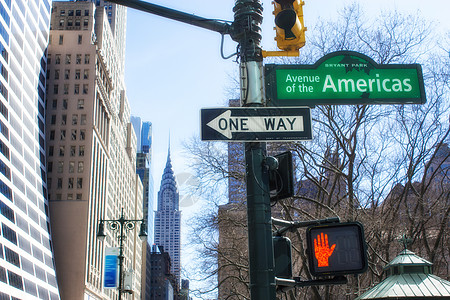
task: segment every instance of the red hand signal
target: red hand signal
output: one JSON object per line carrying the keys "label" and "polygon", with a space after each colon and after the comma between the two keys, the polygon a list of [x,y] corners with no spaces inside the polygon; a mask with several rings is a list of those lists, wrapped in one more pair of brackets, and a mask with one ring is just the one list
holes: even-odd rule
{"label": "red hand signal", "polygon": [[328,235],[326,234],[321,233],[321,235],[317,235],[317,239],[314,239],[314,246],[315,256],[318,261],[318,267],[328,267],[329,265],[328,259],[332,254],[335,248],[336,244],[333,244],[330,249],[328,241]]}

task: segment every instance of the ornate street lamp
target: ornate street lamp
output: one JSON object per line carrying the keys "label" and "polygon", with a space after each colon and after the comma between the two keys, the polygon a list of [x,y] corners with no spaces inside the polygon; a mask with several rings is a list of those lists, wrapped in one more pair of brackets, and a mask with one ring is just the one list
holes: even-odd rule
{"label": "ornate street lamp", "polygon": [[119,244],[119,257],[118,255],[119,263],[119,288],[118,286],[119,294],[119,300],[121,300],[121,296],[124,291],[123,286],[123,270],[123,263],[124,259],[123,248],[123,243],[126,238],[126,232],[135,229],[136,223],[140,222],[140,229],[139,236],[141,241],[145,241],[147,237],[146,224],[144,219],[138,220],[126,220],[124,217],[123,209],[122,207],[121,216],[119,219],[111,220],[100,220],[98,228],[97,237],[102,242],[106,236],[104,231],[105,223],[110,230],[114,231],[121,230],[117,236]]}

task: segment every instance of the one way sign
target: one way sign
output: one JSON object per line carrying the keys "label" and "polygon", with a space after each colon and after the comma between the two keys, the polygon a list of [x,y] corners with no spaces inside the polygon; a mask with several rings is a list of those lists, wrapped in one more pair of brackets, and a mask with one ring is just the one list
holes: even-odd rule
{"label": "one way sign", "polygon": [[305,140],[311,140],[312,136],[310,108],[304,107],[290,107],[286,108],[280,107],[261,107],[257,108],[249,107],[230,107],[226,108],[210,108],[201,110],[201,132],[202,140],[231,141],[282,141]]}

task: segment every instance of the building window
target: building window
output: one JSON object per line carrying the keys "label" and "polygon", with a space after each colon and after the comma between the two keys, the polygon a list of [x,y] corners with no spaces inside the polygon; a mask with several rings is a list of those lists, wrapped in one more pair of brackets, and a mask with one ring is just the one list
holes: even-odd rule
{"label": "building window", "polygon": [[88,19],[84,19],[83,21],[83,25],[84,27],[88,27],[89,21]]}
{"label": "building window", "polygon": [[60,19],[59,21],[59,25],[60,27],[64,27],[64,24],[65,20],[64,19]]}
{"label": "building window", "polygon": [[65,64],[70,64],[71,62],[71,54],[66,54]]}
{"label": "building window", "polygon": [[70,156],[73,157],[75,156],[76,152],[76,146],[71,146],[70,149]]}
{"label": "building window", "polygon": [[63,172],[64,162],[62,161],[58,161],[58,165],[57,170],[58,173],[62,173]]}
{"label": "building window", "polygon": [[59,155],[60,157],[64,157],[65,151],[65,145],[64,147],[63,145],[59,147]]}
{"label": "building window", "polygon": [[78,121],[78,115],[77,114],[73,114],[72,117],[72,125],[77,125]]}
{"label": "building window", "polygon": [[80,69],[76,69],[75,72],[75,79],[80,79],[80,71],[81,73]]}
{"label": "building window", "polygon": [[63,37],[64,39],[63,35],[59,35],[59,45],[62,45],[63,43]]}
{"label": "building window", "polygon": [[54,99],[52,102],[52,108],[55,109],[57,108],[57,99]]}
{"label": "building window", "polygon": [[81,10],[76,10],[75,13],[76,16],[81,16]]}
{"label": "building window", "polygon": [[64,78],[65,80],[69,80],[70,78],[70,70],[69,69],[65,69],[64,74]]}
{"label": "building window", "polygon": [[73,200],[73,195],[74,194],[71,193],[67,194],[67,200]]}
{"label": "building window", "polygon": [[58,84],[55,84],[54,87],[54,91],[53,92],[54,94],[58,94],[59,88]]}
{"label": "building window", "polygon": [[80,123],[82,125],[86,125],[87,121],[87,119],[86,114],[81,114]]}
{"label": "building window", "polygon": [[17,245],[17,235],[15,231],[6,225],[4,224],[2,224],[2,228],[3,236],[4,237],[11,242],[16,245]]}
{"label": "building window", "polygon": [[81,145],[83,146],[79,146],[79,154],[77,154],[81,157],[83,157],[85,152],[85,146]]}
{"label": "building window", "polygon": [[8,199],[12,201],[12,191],[10,187],[0,179],[0,193],[2,194]]}
{"label": "building window", "polygon": [[0,142],[0,153],[2,153],[8,160],[9,158],[9,148],[1,139]]}
{"label": "building window", "polygon": [[73,189],[74,182],[74,178],[68,178],[68,189]]}
{"label": "building window", "polygon": [[61,55],[60,54],[56,54],[55,57],[55,64],[60,64],[61,60]]}
{"label": "building window", "polygon": [[78,99],[77,108],[77,109],[82,110],[80,109],[84,109],[84,99]]}
{"label": "building window", "polygon": [[84,12],[84,16],[89,16],[89,10],[85,10]]}
{"label": "building window", "polygon": [[89,79],[89,69],[84,69],[84,75],[83,79]]}
{"label": "building window", "polygon": [[60,140],[63,141],[65,140],[66,136],[66,130],[61,130],[60,135]]}
{"label": "building window", "polygon": [[74,14],[74,10],[68,10],[68,16],[73,16]]}
{"label": "building window", "polygon": [[[76,19],[75,21],[75,25],[76,27],[80,27],[81,26],[81,22],[80,19]],[[81,44],[81,41],[79,36],[79,44]]]}
{"label": "building window", "polygon": [[56,123],[56,115],[52,115],[51,118],[51,123],[50,121],[51,125],[55,125]]}
{"label": "building window", "polygon": [[82,173],[84,170],[84,163],[83,161],[79,161],[78,164],[78,173]]}
{"label": "building window", "polygon": [[68,27],[72,27],[73,25],[73,20],[71,19],[69,19],[67,23]]}
{"label": "building window", "polygon": [[62,178],[58,178],[57,181],[57,189],[62,189]]}
{"label": "building window", "polygon": [[85,140],[86,131],[83,129],[81,130],[80,131],[80,139],[81,141]]}
{"label": "building window", "polygon": [[64,90],[63,92],[66,96],[69,92],[69,84],[64,84]]}
{"label": "building window", "polygon": [[76,194],[76,200],[82,200],[82,194]]}
{"label": "building window", "polygon": [[80,85],[79,84],[75,84],[74,87],[74,94],[79,94]]}
{"label": "building window", "polygon": [[8,277],[9,285],[20,290],[23,290],[23,280],[21,276],[9,270],[8,271]]}
{"label": "building window", "polygon": [[83,187],[83,178],[77,178],[77,187],[78,189],[82,189]]}
{"label": "building window", "polygon": [[57,80],[59,79],[60,71],[61,70],[57,69],[54,71],[54,79]]}
{"label": "building window", "polygon": [[60,12],[60,16],[65,16],[65,10],[61,9]]}
{"label": "building window", "polygon": [[88,84],[83,84],[83,94],[88,94]]}
{"label": "building window", "polygon": [[74,169],[75,163],[74,161],[70,161],[69,164],[69,173],[74,173]]}
{"label": "building window", "polygon": [[81,64],[82,55],[80,54],[76,54],[76,64]]}
{"label": "building window", "polygon": [[90,62],[90,55],[89,54],[85,54],[84,61],[85,64],[89,64]]}
{"label": "building window", "polygon": [[47,172],[50,173],[52,173],[53,166],[53,162],[48,162],[47,168]]}
{"label": "building window", "polygon": [[71,134],[71,140],[76,140],[77,136],[77,130],[76,129],[72,129]]}
{"label": "building window", "polygon": [[63,110],[67,110],[68,104],[68,100],[67,99],[63,99]]}
{"label": "building window", "polygon": [[78,44],[82,44],[82,35],[78,35]]}
{"label": "building window", "polygon": [[54,146],[49,146],[49,149],[48,154],[50,157],[53,156],[54,148]]}
{"label": "building window", "polygon": [[49,136],[50,140],[54,140],[55,138],[55,130],[51,130],[50,133],[50,138]]}
{"label": "building window", "polygon": [[66,125],[67,121],[67,114],[66,116],[65,114],[61,116],[61,125]]}

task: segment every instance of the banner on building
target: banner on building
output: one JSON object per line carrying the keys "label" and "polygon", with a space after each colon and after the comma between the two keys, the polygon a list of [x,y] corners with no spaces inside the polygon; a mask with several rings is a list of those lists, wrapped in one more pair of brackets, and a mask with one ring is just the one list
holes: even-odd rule
{"label": "banner on building", "polygon": [[105,248],[104,271],[104,288],[117,288],[118,286],[118,262],[119,248],[115,247],[107,247]]}

